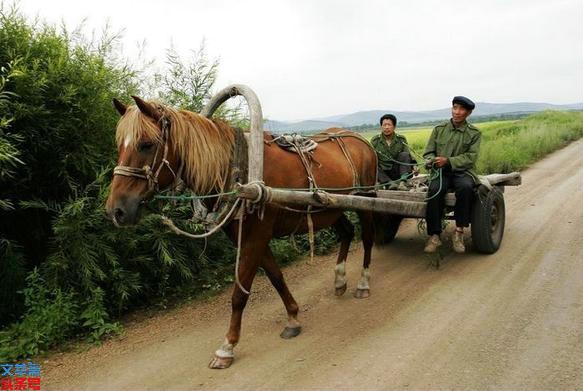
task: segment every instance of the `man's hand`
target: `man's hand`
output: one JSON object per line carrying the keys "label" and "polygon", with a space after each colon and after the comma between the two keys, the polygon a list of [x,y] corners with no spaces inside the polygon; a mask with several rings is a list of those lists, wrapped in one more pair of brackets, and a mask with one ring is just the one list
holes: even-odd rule
{"label": "man's hand", "polygon": [[440,168],[441,168],[447,165],[448,161],[448,158],[446,157],[437,157],[434,159],[434,163],[435,167]]}

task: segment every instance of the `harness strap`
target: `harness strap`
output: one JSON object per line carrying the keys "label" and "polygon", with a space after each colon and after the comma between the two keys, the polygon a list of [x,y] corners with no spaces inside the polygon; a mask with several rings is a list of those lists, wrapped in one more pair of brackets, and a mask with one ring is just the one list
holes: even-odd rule
{"label": "harness strap", "polygon": [[183,162],[179,169],[178,175],[173,171],[167,158],[168,152],[168,139],[170,126],[170,122],[167,117],[162,116],[159,121],[161,123],[163,146],[163,155],[159,165],[155,172],[151,169],[156,163],[160,149],[160,145],[157,145],[151,166],[147,165],[141,168],[119,165],[114,168],[113,174],[140,179],[148,181],[148,190],[153,193],[158,191],[158,178],[163,167],[168,168],[174,178],[174,187],[176,187],[177,183],[180,179],[183,168]]}
{"label": "harness strap", "polygon": [[335,140],[338,144],[348,162],[353,174],[353,186],[356,187],[360,185],[360,178],[352,158],[342,138],[336,138]]}

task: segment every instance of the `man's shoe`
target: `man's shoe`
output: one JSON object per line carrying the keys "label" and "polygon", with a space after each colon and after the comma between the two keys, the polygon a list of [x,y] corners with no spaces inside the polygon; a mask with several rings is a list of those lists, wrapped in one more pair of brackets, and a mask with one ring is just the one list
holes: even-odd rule
{"label": "man's shoe", "polygon": [[424,252],[429,253],[434,253],[436,252],[438,247],[441,246],[442,243],[439,237],[439,235],[431,235],[427,241],[426,245],[424,249]]}
{"label": "man's shoe", "polygon": [[457,231],[457,229],[454,233],[453,240],[453,248],[456,253],[464,253],[465,251],[464,239],[463,232]]}

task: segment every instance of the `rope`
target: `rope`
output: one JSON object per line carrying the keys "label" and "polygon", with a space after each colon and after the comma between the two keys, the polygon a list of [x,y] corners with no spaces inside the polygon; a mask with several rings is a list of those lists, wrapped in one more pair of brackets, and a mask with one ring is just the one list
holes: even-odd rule
{"label": "rope", "polygon": [[163,215],[162,216],[162,222],[170,228],[174,232],[177,234],[188,237],[192,239],[197,239],[206,238],[210,236],[216,232],[220,229],[229,221],[231,216],[236,209],[242,199],[238,198],[233,205],[233,206],[223,220],[211,230],[203,234],[194,234],[184,231],[177,227],[171,219]]}
{"label": "rope", "polygon": [[[443,176],[442,172],[443,170],[444,169],[440,168],[436,171],[438,172],[439,182],[439,188],[437,192],[430,197],[423,199],[426,201],[428,201],[436,197],[441,192],[443,184]],[[430,177],[430,181],[434,179],[435,179],[435,177],[433,178]]]}
{"label": "rope", "polygon": [[240,282],[239,275],[239,266],[241,250],[242,236],[243,214],[242,212],[239,217],[238,231],[237,246],[237,252],[235,266],[235,281],[237,285],[241,291],[250,296],[250,292],[244,288]]}
{"label": "rope", "polygon": [[195,195],[190,196],[182,195],[175,196],[173,195],[155,195],[154,198],[159,199],[163,199],[186,200],[190,200],[205,199],[216,198],[228,195],[236,195],[238,191],[229,191],[231,192],[216,193],[218,194],[202,195],[203,196]]}

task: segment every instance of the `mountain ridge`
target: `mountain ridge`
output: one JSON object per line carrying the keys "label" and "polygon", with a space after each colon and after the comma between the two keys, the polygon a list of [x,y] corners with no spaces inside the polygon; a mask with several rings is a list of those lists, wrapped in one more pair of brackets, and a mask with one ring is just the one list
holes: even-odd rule
{"label": "mountain ridge", "polygon": [[[376,124],[381,116],[386,113],[393,113],[399,121],[404,121],[410,124],[432,121],[445,120],[451,116],[451,108],[433,110],[417,111],[371,110],[359,111],[347,114],[341,114],[291,122],[272,120],[265,121],[265,129],[276,133],[293,131],[297,132],[319,130],[334,127],[349,127],[370,124]],[[482,102],[476,102],[476,108],[472,114],[473,117],[486,116],[493,116],[507,114],[520,114],[536,112],[546,110],[583,110],[583,103],[563,104],[557,104],[533,102],[496,103]]]}

